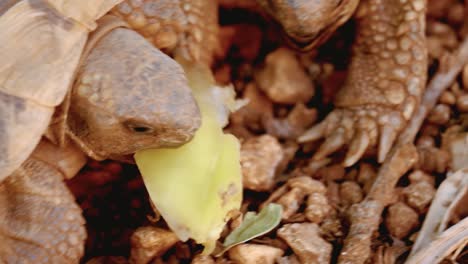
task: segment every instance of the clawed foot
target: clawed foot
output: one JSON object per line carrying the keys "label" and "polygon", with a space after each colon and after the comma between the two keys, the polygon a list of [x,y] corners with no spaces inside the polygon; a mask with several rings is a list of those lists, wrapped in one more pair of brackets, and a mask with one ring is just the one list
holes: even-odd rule
{"label": "clawed foot", "polygon": [[343,163],[346,167],[352,166],[361,158],[366,151],[376,147],[378,141],[378,161],[382,162],[393,145],[395,140],[406,124],[406,121],[398,110],[388,107],[383,107],[382,106],[364,106],[344,108],[338,108],[331,112],[323,121],[306,131],[298,140],[300,143],[314,141],[322,138],[326,138],[313,157],[313,160],[321,160],[330,154],[340,149],[346,145],[349,147]]}

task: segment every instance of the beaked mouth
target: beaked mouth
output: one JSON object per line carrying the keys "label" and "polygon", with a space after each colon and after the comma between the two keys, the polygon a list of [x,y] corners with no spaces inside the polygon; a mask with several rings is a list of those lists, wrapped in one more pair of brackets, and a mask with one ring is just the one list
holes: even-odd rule
{"label": "beaked mouth", "polygon": [[136,163],[134,159],[134,153],[125,155],[117,156],[110,157],[110,159],[125,163],[130,164],[134,164]]}

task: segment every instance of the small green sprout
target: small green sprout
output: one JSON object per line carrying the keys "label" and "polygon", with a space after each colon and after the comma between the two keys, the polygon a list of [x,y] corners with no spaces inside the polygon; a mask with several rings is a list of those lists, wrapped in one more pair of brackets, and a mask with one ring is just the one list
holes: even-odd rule
{"label": "small green sprout", "polygon": [[271,203],[262,209],[258,215],[254,212],[247,212],[244,217],[243,221],[240,226],[231,232],[226,238],[223,244],[224,249],[221,254],[230,248],[236,245],[243,243],[252,239],[258,237],[267,233],[274,229],[280,223],[282,214],[282,207],[277,204]]}

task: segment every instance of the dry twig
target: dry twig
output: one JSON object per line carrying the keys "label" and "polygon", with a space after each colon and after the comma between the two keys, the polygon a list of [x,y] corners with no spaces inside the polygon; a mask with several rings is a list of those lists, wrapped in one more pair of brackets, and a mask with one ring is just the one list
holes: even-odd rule
{"label": "dry twig", "polygon": [[439,187],[430,208],[416,241],[412,248],[410,257],[418,253],[440,235],[445,229],[452,214],[453,216],[454,207],[460,204],[460,196],[464,196],[468,190],[468,169],[462,169],[447,178]]}
{"label": "dry twig", "polygon": [[452,252],[457,250],[459,247],[463,247],[468,241],[468,218],[466,218],[461,221],[444,232],[435,240],[428,245],[425,249],[420,251],[406,261],[406,264],[423,264],[438,263],[444,259],[448,255]]}

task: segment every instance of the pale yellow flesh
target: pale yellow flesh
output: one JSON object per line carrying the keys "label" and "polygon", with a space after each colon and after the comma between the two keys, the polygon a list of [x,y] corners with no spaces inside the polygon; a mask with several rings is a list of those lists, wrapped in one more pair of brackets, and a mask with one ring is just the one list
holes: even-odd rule
{"label": "pale yellow flesh", "polygon": [[211,72],[207,69],[184,65],[189,81],[202,113],[202,125],[190,142],[178,148],[172,149],[153,149],[140,151],[135,154],[135,160],[142,174],[146,187],[153,202],[172,230],[184,241],[192,237],[197,243],[205,244],[205,253],[211,253],[229,216],[229,212],[240,208],[242,197],[242,181],[239,159],[239,142],[234,136],[224,134],[221,125],[216,118],[216,109],[209,91],[213,84]]}

